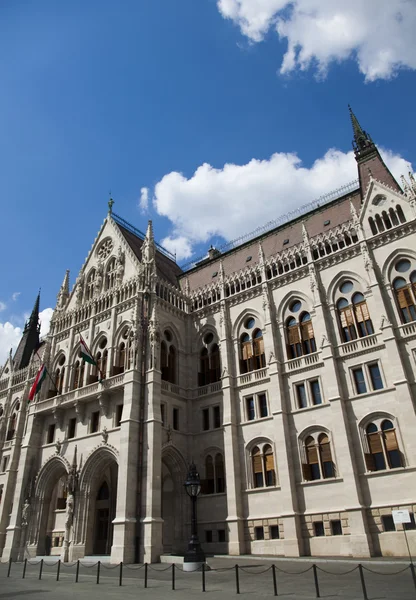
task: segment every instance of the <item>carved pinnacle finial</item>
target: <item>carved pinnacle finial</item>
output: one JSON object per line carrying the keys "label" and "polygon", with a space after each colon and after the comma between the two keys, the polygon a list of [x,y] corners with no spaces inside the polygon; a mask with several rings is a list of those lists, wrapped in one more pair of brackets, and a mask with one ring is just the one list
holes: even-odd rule
{"label": "carved pinnacle finial", "polygon": [[108,202],[108,208],[109,206],[108,214],[111,215],[112,213],[112,208],[114,204],[114,200],[110,197],[110,200]]}

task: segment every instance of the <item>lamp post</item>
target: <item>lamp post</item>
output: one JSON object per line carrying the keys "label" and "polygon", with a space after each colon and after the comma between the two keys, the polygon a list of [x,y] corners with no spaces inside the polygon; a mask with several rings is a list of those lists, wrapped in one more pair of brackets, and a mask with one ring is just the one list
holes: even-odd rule
{"label": "lamp post", "polygon": [[201,490],[201,485],[200,478],[194,463],[192,463],[189,468],[186,480],[184,484],[185,489],[191,500],[192,504],[191,527],[191,537],[188,546],[187,552],[185,553],[183,569],[185,571],[192,571],[200,568],[205,561],[205,555],[202,549],[198,538],[197,529],[197,513],[196,508],[197,498]]}

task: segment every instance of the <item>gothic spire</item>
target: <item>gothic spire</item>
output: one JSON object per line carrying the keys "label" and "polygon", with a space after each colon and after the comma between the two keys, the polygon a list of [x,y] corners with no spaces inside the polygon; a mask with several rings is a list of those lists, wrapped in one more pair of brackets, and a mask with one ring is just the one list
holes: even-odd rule
{"label": "gothic spire", "polygon": [[145,262],[150,262],[154,259],[155,253],[155,249],[153,229],[152,222],[153,221],[149,220],[145,238],[142,247],[142,257]]}
{"label": "gothic spire", "polygon": [[24,368],[29,364],[33,351],[39,347],[39,342],[40,326],[39,317],[40,295],[40,291],[39,291],[31,314],[28,321],[26,322],[21,340],[14,356],[14,368],[17,370]]}
{"label": "gothic spire", "polygon": [[66,275],[65,273],[64,279],[57,297],[57,308],[60,309],[64,308],[69,297],[69,270],[66,270]]}
{"label": "gothic spire", "polygon": [[354,137],[353,141],[353,145],[354,151],[357,157],[360,156],[364,152],[369,150],[373,150],[375,146],[369,134],[364,130],[362,128],[350,105],[348,105],[349,109],[353,132]]}

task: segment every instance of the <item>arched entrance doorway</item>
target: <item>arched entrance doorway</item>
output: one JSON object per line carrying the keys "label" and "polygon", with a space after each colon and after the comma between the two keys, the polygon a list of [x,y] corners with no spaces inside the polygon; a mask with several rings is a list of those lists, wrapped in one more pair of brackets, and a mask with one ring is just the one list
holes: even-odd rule
{"label": "arched entrance doorway", "polygon": [[186,472],[186,464],[181,454],[174,447],[169,447],[162,452],[162,508],[163,530],[162,534],[163,548],[164,553],[183,553],[187,545],[187,534],[185,524],[187,519],[189,508],[186,494],[183,484],[185,480]]}
{"label": "arched entrance doorway", "polygon": [[85,544],[85,555],[110,555],[113,539],[113,522],[116,512],[118,469],[117,458],[114,450],[108,446],[102,446],[92,453],[86,462],[80,478],[80,493],[79,504],[77,538],[76,544],[81,546]]}

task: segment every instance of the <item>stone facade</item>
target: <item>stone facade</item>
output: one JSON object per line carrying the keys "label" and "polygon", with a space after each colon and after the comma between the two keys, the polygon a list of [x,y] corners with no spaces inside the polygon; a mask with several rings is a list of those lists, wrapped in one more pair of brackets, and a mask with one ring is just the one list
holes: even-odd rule
{"label": "stone facade", "polygon": [[[11,355],[0,372],[0,427],[1,461],[0,548],[3,560],[49,554],[71,561],[87,555],[110,554],[113,562],[156,561],[163,552],[180,552],[186,549],[190,525],[190,505],[183,486],[190,461],[196,462],[203,483],[198,505],[199,536],[206,552],[238,554],[249,553],[287,556],[399,556],[407,553],[402,526],[392,526],[391,509],[416,510],[415,366],[416,354],[416,185],[412,179],[401,192],[366,133],[364,139],[353,122],[360,181],[366,180],[365,190],[360,186],[257,238],[221,254],[212,248],[208,257],[184,273],[154,241],[150,222],[145,236],[112,213],[112,205],[71,292],[68,272],[60,289],[49,335],[24,368],[17,368]],[[51,374],[29,406],[27,396],[41,361]],[[81,336],[100,368],[84,362],[80,354]],[[414,519],[407,533],[411,551],[416,554]],[[366,160],[372,160],[372,172],[366,171]]]}

